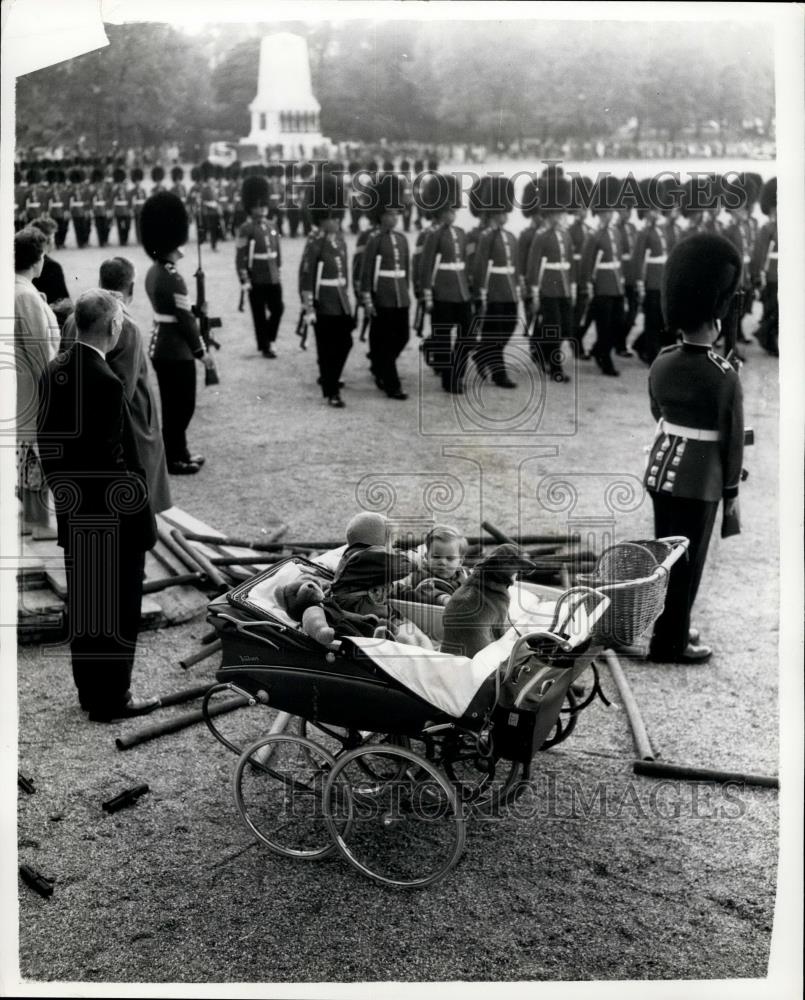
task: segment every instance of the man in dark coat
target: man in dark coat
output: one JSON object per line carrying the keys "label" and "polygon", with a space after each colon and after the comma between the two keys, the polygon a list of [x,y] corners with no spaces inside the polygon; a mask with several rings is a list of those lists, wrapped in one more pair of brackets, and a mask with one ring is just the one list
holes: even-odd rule
{"label": "man in dark coat", "polygon": [[652,416],[659,421],[643,481],[653,503],[656,537],[685,536],[690,540],[687,558],[679,560],[671,571],[664,609],[655,625],[649,655],[656,662],[701,663],[710,658],[711,648],[697,643],[698,636],[690,631],[690,614],[697,592],[719,503],[724,502],[723,538],[739,531],[738,493],[741,476],[744,438],[742,393],[738,375],[731,365],[711,349],[741,279],[742,259],[734,247],[723,236],[698,234],[679,242],[668,258],[663,287],[663,306],[668,330],[681,333],[682,343],[663,348],[650,368],[649,387]]}
{"label": "man in dark coat", "polygon": [[89,712],[91,721],[106,722],[150,711],[158,705],[158,699],[136,700],[129,691],[139,626],[145,553],[156,541],[154,517],[149,505],[147,485],[136,448],[123,386],[104,359],[117,343],[123,323],[122,305],[111,293],[94,288],[82,294],[76,302],[76,343],[51,362],[40,378],[37,435],[45,475],[55,500],[59,544],[64,550],[67,585],[67,607],[73,674],[82,708]]}

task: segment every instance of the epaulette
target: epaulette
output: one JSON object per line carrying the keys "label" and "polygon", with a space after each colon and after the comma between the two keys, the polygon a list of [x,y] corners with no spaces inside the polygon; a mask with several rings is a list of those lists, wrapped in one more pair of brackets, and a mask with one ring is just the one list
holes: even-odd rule
{"label": "epaulette", "polygon": [[171,261],[165,261],[164,264],[165,269],[168,273],[173,275],[178,273],[174,263]]}
{"label": "epaulette", "polygon": [[726,373],[734,370],[731,363],[711,349],[707,353],[708,359],[714,363],[722,372]]}
{"label": "epaulette", "polygon": [[676,350],[680,346],[676,344],[671,344],[673,345],[668,345],[661,348],[658,354],[662,354],[671,352]]}

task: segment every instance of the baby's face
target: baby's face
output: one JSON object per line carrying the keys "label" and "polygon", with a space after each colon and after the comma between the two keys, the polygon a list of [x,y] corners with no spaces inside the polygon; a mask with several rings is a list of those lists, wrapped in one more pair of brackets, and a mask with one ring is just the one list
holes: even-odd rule
{"label": "baby's face", "polygon": [[435,577],[446,580],[453,577],[462,564],[459,539],[444,540],[434,539],[425,556],[426,569]]}

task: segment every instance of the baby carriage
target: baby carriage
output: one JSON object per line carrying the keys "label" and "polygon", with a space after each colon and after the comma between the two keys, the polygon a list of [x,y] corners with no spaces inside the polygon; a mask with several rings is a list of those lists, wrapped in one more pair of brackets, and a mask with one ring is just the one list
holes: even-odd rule
{"label": "baby carriage", "polygon": [[[643,543],[620,543],[603,554],[589,580],[564,592],[519,582],[512,587],[507,633],[470,659],[376,638],[344,636],[327,648],[310,639],[275,600],[277,588],[308,572],[329,581],[333,572],[300,556],[286,559],[210,604],[209,618],[223,642],[222,664],[204,702],[205,721],[216,739],[238,755],[233,791],[240,816],[256,838],[280,855],[313,861],[339,853],[367,877],[396,888],[422,888],[436,883],[454,867],[463,852],[468,816],[496,814],[526,790],[534,756],[571,735],[578,713],[601,693],[594,657],[614,642],[632,642],[648,629],[662,610],[670,568],[687,547],[687,538],[670,538]],[[217,728],[208,707],[216,693],[229,689],[281,712],[270,733],[245,748],[235,746]],[[438,631],[441,608],[398,607]],[[593,683],[579,696],[577,679],[590,670]]]}

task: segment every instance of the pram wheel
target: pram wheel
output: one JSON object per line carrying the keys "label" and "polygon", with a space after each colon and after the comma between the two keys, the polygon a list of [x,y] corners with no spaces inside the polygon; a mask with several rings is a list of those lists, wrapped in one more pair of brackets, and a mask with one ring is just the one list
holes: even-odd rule
{"label": "pram wheel", "polygon": [[560,715],[557,718],[554,728],[540,747],[540,751],[545,751],[567,739],[575,728],[578,718],[576,711],[577,700],[572,692],[568,689]]}
{"label": "pram wheel", "polygon": [[[289,857],[320,860],[336,851],[322,807],[324,787],[336,760],[332,755],[312,741],[291,735],[279,734],[264,737],[248,746],[239,758],[234,777],[234,791],[237,808],[244,822],[256,838],[278,854]],[[346,833],[344,823],[335,827]]]}
{"label": "pram wheel", "polygon": [[446,749],[442,762],[446,774],[456,787],[462,801],[468,803],[474,811],[493,814],[513,801],[520,793],[524,785],[522,781],[523,765],[519,762],[500,759],[480,754],[475,747],[465,740],[454,748]]}
{"label": "pram wheel", "polygon": [[[404,736],[394,736],[378,733],[362,732],[316,723],[300,718],[298,727],[300,735],[304,738],[313,738],[316,743],[322,746],[336,758],[344,752],[366,744],[379,745],[403,746],[410,749],[410,740]],[[359,761],[359,765],[369,777],[382,781],[390,781],[402,776],[407,765],[403,762],[386,760],[378,754],[377,760],[373,758]]]}
{"label": "pram wheel", "polygon": [[[328,828],[341,854],[366,876],[384,885],[409,889],[426,887],[442,879],[456,864],[463,850],[466,833],[463,807],[453,787],[435,765],[405,747],[365,745],[348,752],[338,759],[328,779],[324,795],[324,811]],[[375,780],[369,774],[387,774],[397,771],[399,778]]]}

